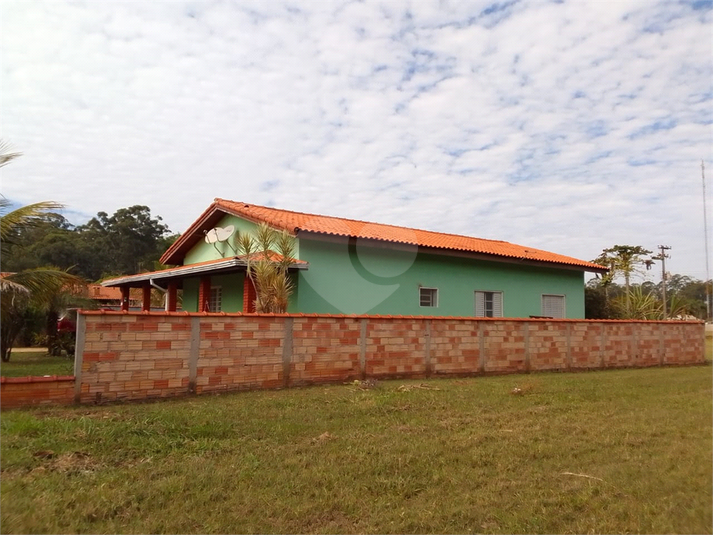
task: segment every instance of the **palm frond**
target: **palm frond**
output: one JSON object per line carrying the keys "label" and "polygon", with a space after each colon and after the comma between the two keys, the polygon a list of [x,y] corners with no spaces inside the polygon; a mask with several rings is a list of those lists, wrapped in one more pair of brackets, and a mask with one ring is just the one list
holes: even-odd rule
{"label": "palm frond", "polygon": [[52,301],[58,293],[79,286],[86,284],[84,280],[66,271],[56,268],[49,267],[47,268],[40,268],[25,270],[2,278],[4,280],[19,285],[27,289],[32,302],[39,308],[46,308]]}
{"label": "palm frond", "polygon": [[670,318],[685,317],[689,315],[694,315],[693,313],[695,309],[695,301],[689,298],[682,297],[675,293],[668,298],[668,315]]}
{"label": "palm frond", "polygon": [[0,167],[2,167],[14,159],[22,155],[22,153],[14,151],[11,146],[10,143],[4,140],[0,140]]}
{"label": "palm frond", "polygon": [[255,232],[255,238],[259,251],[266,254],[273,248],[277,234],[275,230],[265,223],[260,223]]}
{"label": "palm frond", "polygon": [[29,296],[30,292],[28,288],[18,283],[8,279],[3,276],[0,280],[0,291],[3,295],[3,300],[5,297],[5,295],[16,294],[24,294]]}
{"label": "palm frond", "polygon": [[284,231],[283,231],[278,234],[275,245],[276,245],[276,251],[281,257],[278,263],[280,270],[287,274],[288,267],[294,262],[295,244],[294,238]]}
{"label": "palm frond", "polygon": [[[45,201],[23,206],[0,216],[0,240],[4,243],[9,241],[21,231],[35,226],[44,221],[48,214],[63,208],[62,204],[51,201]],[[0,206],[2,210],[6,209],[9,204],[6,200]]]}
{"label": "palm frond", "polygon": [[623,319],[652,320],[662,319],[663,313],[662,303],[655,294],[646,292],[639,286],[635,286],[628,291],[614,299],[614,306],[617,311],[619,316]]}

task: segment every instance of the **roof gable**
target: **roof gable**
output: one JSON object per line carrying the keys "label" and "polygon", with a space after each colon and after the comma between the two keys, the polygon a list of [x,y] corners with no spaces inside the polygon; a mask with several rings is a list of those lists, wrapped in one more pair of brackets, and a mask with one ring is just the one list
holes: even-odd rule
{"label": "roof gable", "polygon": [[218,198],[174,244],[166,252],[160,260],[164,263],[178,264],[187,250],[199,240],[203,238],[202,231],[210,229],[227,213],[258,223],[263,222],[279,230],[284,230],[295,237],[302,233],[312,233],[325,235],[374,240],[441,250],[479,254],[502,258],[561,265],[583,270],[602,272],[607,270],[604,266],[566,256],[506,242],[368,222],[343,218],[290,211],[226,200]]}

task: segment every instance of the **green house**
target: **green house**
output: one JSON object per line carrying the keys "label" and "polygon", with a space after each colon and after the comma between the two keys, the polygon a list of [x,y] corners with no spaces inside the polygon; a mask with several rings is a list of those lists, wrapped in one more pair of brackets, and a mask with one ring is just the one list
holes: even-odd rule
{"label": "green house", "polygon": [[255,291],[246,273],[246,263],[231,244],[233,233],[253,233],[260,222],[295,237],[295,257],[289,269],[295,288],[287,311],[293,313],[409,315],[479,317],[529,317],[584,318],[584,272],[605,273],[607,269],[597,264],[545,251],[504,242],[283,210],[220,199],[216,200],[162,256],[162,263],[178,267],[103,281],[104,286],[121,287],[128,308],[129,287],[144,288],[144,310],[152,287],[167,291],[166,310],[176,310],[177,291],[182,289],[182,309],[186,311],[230,312],[253,312]]}

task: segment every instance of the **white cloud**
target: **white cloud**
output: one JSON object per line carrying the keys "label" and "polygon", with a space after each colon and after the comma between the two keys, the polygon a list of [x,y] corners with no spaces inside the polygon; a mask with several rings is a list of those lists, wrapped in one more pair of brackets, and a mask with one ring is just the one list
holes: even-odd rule
{"label": "white cloud", "polygon": [[704,277],[700,158],[712,162],[713,99],[711,2],[413,2],[401,1],[335,4],[276,2],[113,2],[91,3],[4,1],[2,5],[2,135],[26,155],[3,170],[2,194],[21,203],[53,198],[86,215],[146,203],[176,231],[184,230],[215,196],[286,208],[507,240],[587,259],[614,243],[673,246],[670,270]]}

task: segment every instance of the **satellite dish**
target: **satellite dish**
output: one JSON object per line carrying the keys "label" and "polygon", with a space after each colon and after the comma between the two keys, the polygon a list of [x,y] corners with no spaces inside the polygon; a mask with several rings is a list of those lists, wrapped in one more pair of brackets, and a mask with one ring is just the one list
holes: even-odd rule
{"label": "satellite dish", "polygon": [[215,227],[209,231],[205,232],[205,239],[206,243],[212,244],[218,242],[224,242],[233,234],[235,229],[233,225],[230,225],[224,228],[219,227]]}

